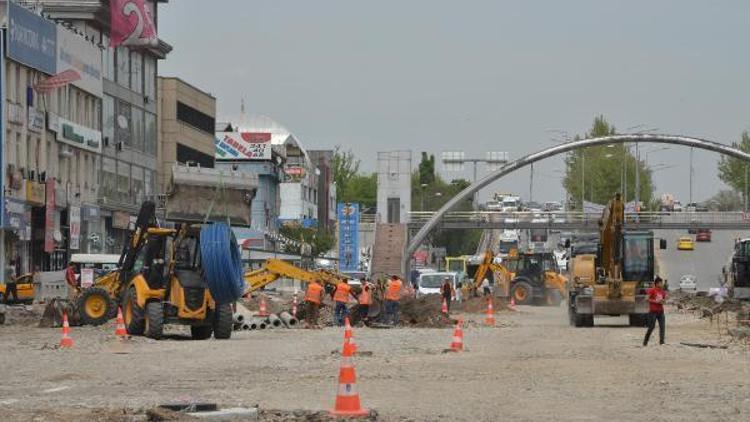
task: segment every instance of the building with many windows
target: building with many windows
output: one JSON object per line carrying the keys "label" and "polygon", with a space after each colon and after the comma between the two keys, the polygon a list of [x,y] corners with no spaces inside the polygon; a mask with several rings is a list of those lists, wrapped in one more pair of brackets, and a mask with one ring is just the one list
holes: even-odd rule
{"label": "building with many windows", "polygon": [[158,77],[158,85],[159,99],[157,113],[159,117],[158,158],[159,165],[158,178],[160,192],[167,192],[172,166],[176,163],[191,163],[205,167],[214,168],[214,139],[216,100],[213,96],[175,77]]}

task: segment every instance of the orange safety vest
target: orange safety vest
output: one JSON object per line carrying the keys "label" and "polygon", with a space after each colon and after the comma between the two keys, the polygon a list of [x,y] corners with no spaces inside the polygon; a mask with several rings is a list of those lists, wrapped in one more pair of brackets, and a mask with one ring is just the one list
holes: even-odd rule
{"label": "orange safety vest", "polygon": [[305,296],[305,301],[314,303],[319,304],[321,303],[321,292],[323,291],[323,287],[317,283],[309,283]]}
{"label": "orange safety vest", "polygon": [[396,279],[389,281],[384,299],[389,300],[396,301],[400,300],[402,284],[401,280]]}
{"label": "orange safety vest", "polygon": [[369,286],[363,286],[362,291],[359,296],[358,301],[359,299],[359,304],[364,305],[369,305],[372,303],[371,292]]}
{"label": "orange safety vest", "polygon": [[334,295],[334,301],[339,302],[348,303],[349,299],[351,288],[347,283],[342,282],[337,285]]}

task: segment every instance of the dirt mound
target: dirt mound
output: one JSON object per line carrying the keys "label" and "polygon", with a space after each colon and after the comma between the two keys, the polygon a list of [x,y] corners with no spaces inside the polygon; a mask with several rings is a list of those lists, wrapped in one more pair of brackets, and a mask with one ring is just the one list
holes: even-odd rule
{"label": "dirt mound", "polygon": [[[327,422],[340,421],[342,418],[332,416],[326,411],[320,411],[298,410],[294,411],[274,410],[270,410],[260,409],[259,414],[259,420],[265,422]],[[364,418],[356,418],[356,420],[373,421],[381,420],[378,416],[377,412],[371,410],[369,416]]]}
{"label": "dirt mound", "polygon": [[400,303],[400,318],[402,323],[413,326],[422,328],[443,327],[449,326],[453,323],[451,319],[446,316],[441,312],[442,304],[442,298],[438,295],[429,295],[418,298],[407,297],[402,299]]}
{"label": "dirt mound", "polygon": [[[472,297],[457,303],[453,303],[452,309],[468,313],[485,313],[487,309],[487,297],[481,296],[483,297]],[[503,300],[498,298],[493,298],[493,308],[495,312],[504,311],[509,309]]]}

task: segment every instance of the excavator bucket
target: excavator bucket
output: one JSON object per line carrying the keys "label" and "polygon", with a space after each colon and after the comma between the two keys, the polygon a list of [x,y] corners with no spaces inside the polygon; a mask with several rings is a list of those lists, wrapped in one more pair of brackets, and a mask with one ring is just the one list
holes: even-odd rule
{"label": "excavator bucket", "polygon": [[199,166],[175,164],[172,169],[172,174],[166,200],[166,219],[170,221],[190,222],[217,221],[229,221],[232,226],[249,226],[251,222],[251,203],[258,186],[258,178],[256,174],[227,169],[221,169],[203,168]]}

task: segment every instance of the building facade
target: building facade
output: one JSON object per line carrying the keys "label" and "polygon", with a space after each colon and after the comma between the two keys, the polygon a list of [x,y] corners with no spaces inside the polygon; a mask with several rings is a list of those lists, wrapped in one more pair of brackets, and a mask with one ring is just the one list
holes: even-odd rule
{"label": "building facade", "polygon": [[[157,105],[158,101],[157,76],[158,60],[164,59],[172,47],[161,39],[156,46],[147,48],[109,47],[109,2],[102,0],[41,0],[36,3],[41,5],[43,14],[84,34],[102,49],[102,84],[103,90],[100,116],[102,136],[102,151],[94,179],[98,179],[99,187],[96,202],[87,206],[84,216],[87,230],[84,251],[94,253],[119,253],[127,239],[129,223],[134,220],[141,203],[146,199],[154,199],[158,193],[157,180]],[[158,31],[158,11],[157,4],[165,1],[145,0]]]}
{"label": "building facade", "polygon": [[193,163],[202,167],[214,168],[214,156],[215,150],[214,139],[216,100],[213,96],[177,78],[171,77],[158,77],[158,103],[157,114],[159,119],[158,132],[157,155],[159,164],[158,177],[160,192],[166,193],[170,179],[172,166],[176,163]]}

